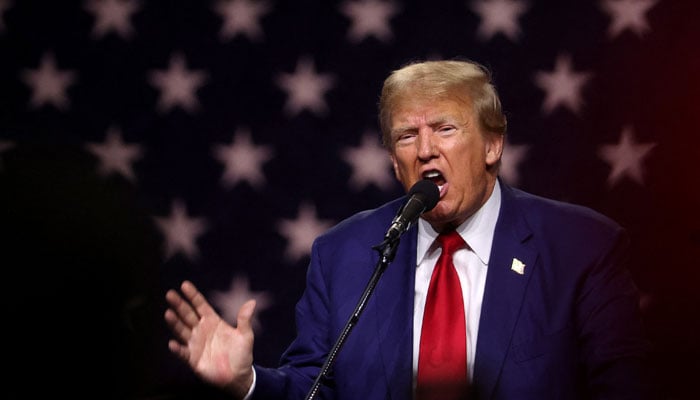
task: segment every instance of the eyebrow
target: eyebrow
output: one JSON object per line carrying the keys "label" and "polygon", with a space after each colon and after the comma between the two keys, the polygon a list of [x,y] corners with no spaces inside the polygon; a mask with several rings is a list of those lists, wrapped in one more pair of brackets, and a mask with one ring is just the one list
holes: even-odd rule
{"label": "eyebrow", "polygon": [[[466,125],[468,122],[460,122],[457,118],[441,115],[427,122],[427,126],[433,127],[447,123],[453,123],[457,125]],[[390,135],[400,134],[417,130],[417,127],[413,125],[408,125],[404,126],[401,126],[390,131]]]}

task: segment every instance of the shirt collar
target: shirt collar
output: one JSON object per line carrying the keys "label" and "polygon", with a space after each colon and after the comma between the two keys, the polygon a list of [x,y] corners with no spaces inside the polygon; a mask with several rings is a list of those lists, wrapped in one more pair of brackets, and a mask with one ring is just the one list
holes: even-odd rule
{"label": "shirt collar", "polygon": [[[501,192],[499,184],[497,180],[490,196],[484,205],[456,229],[484,265],[488,265],[490,257],[495,228],[499,213],[501,202]],[[418,266],[427,255],[436,239],[438,234],[427,221],[421,218],[418,221],[417,264]]]}

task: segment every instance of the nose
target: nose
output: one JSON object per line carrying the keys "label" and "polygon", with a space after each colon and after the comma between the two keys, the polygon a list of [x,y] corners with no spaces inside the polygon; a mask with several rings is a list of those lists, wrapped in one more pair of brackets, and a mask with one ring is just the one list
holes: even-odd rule
{"label": "nose", "polygon": [[429,129],[422,129],[418,134],[416,143],[417,147],[417,154],[419,159],[424,160],[428,160],[437,156],[438,154],[437,148],[437,144],[435,141],[435,137]]}

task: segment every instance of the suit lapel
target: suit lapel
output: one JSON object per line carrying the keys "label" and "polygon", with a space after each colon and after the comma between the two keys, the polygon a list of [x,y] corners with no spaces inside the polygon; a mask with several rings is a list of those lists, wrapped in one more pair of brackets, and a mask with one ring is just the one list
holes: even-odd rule
{"label": "suit lapel", "polygon": [[473,380],[478,398],[487,399],[491,397],[496,386],[510,345],[514,329],[521,307],[528,282],[535,266],[537,251],[526,241],[531,235],[531,231],[519,212],[514,193],[507,187],[501,184],[502,202],[493,242],[481,312]]}
{"label": "suit lapel", "polygon": [[412,395],[412,378],[413,310],[417,229],[414,224],[402,237],[394,261],[391,262],[378,283],[374,293],[376,303],[374,308],[377,314],[377,336],[380,342],[381,358],[385,372],[386,384],[392,399],[410,399]]}

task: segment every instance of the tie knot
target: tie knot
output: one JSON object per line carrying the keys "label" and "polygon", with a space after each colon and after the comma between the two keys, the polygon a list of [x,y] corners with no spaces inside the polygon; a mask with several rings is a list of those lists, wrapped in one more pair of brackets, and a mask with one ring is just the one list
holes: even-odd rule
{"label": "tie knot", "polygon": [[446,232],[439,235],[437,239],[440,244],[442,249],[444,253],[451,255],[457,250],[465,246],[466,244],[465,242],[459,234],[459,233],[453,230],[453,231]]}

